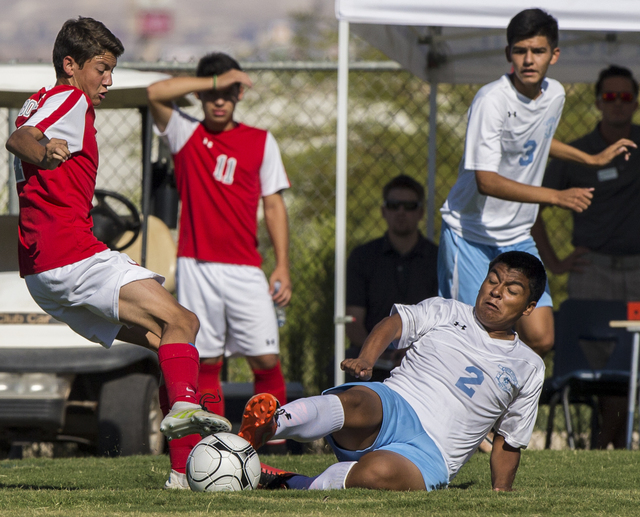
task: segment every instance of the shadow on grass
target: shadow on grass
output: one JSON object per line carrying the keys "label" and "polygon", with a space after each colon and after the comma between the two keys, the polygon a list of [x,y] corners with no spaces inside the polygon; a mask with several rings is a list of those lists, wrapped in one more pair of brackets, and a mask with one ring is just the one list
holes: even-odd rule
{"label": "shadow on grass", "polygon": [[65,487],[59,486],[37,485],[15,484],[0,484],[0,489],[11,489],[34,490],[45,490],[68,491],[73,491],[80,489],[77,487]]}
{"label": "shadow on grass", "polygon": [[468,481],[468,482],[457,484],[451,484],[447,487],[450,489],[456,489],[465,490],[475,485],[476,483],[472,481]]}

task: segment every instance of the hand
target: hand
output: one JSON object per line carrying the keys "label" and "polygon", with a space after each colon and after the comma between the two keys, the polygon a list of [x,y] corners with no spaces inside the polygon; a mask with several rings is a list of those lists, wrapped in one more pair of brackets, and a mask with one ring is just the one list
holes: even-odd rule
{"label": "hand", "polygon": [[572,272],[584,273],[584,266],[588,265],[589,261],[581,257],[586,253],[590,251],[588,248],[580,246],[575,248],[567,257],[562,260],[559,260],[556,264],[548,266],[549,270],[556,275]]}
{"label": "hand", "polygon": [[624,159],[628,161],[630,156],[630,149],[636,149],[637,146],[632,140],[622,138],[598,154],[592,156],[592,165],[597,167],[606,165],[612,161],[616,157],[621,154],[624,154]]}
{"label": "hand", "polygon": [[[290,301],[292,294],[292,286],[289,274],[288,269],[284,268],[276,268],[272,274],[269,281],[269,287],[270,285],[269,293],[272,297],[274,303],[281,307],[286,306]],[[275,283],[280,281],[280,286],[277,292],[275,290]]]}
{"label": "hand", "polygon": [[341,369],[351,376],[365,381],[372,378],[373,364],[361,358],[356,358],[354,359],[346,359],[342,361],[340,365]]}
{"label": "hand", "polygon": [[553,204],[562,208],[570,209],[580,213],[587,209],[591,203],[591,199],[593,198],[593,188],[572,188],[564,190],[557,191],[557,198]]}
{"label": "hand", "polygon": [[53,138],[53,139],[47,141],[44,145],[45,151],[45,155],[39,166],[43,169],[52,170],[58,167],[62,163],[69,159],[71,155],[68,146],[67,141],[60,139]]}
{"label": "hand", "polygon": [[229,87],[236,83],[240,83],[242,85],[247,88],[251,88],[253,84],[251,80],[248,75],[244,72],[236,69],[231,69],[217,77],[216,84],[217,89],[224,89]]}

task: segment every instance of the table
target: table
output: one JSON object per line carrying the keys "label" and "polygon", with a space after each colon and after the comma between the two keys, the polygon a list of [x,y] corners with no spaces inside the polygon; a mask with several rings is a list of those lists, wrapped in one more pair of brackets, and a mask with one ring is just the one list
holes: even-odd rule
{"label": "table", "polygon": [[610,322],[610,327],[617,328],[625,328],[630,332],[634,333],[631,364],[630,371],[630,378],[628,394],[628,411],[626,441],[626,448],[630,450],[632,442],[632,435],[634,419],[638,381],[638,361],[640,349],[640,320],[615,320]]}

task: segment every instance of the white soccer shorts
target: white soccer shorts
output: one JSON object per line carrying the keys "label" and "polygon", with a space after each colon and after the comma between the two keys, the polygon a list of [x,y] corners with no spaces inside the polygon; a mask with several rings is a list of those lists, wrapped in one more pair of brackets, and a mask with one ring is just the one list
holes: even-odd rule
{"label": "white soccer shorts", "polygon": [[26,276],[25,280],[32,297],[42,309],[56,319],[65,323],[73,330],[87,339],[109,348],[123,325],[118,319],[119,309],[119,295],[121,287],[131,282],[146,279],[154,279],[163,285],[164,277],[139,266],[127,254],[106,250],[81,261],[40,273]]}
{"label": "white soccer shorts", "polygon": [[200,321],[200,329],[195,343],[201,358],[224,356],[259,356],[279,353],[278,330],[273,302],[266,277],[259,267],[207,262],[179,256],[177,266],[177,293],[179,303],[196,314]]}

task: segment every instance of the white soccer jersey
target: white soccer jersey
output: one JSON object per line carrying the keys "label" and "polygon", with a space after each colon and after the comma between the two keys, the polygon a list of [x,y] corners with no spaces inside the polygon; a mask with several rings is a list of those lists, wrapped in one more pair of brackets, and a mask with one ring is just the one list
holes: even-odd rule
{"label": "white soccer jersey", "polygon": [[508,246],[527,239],[538,212],[538,204],[512,202],[479,194],[474,174],[476,170],[496,172],[505,177],[520,183],[537,186],[541,185],[552,139],[558,125],[564,103],[565,95],[562,85],[555,80],[547,78],[543,81],[541,95],[533,100],[522,95],[515,88],[507,74],[498,80],[486,85],[478,91],[469,110],[464,155],[459,167],[458,178],[441,210],[443,219],[456,233],[469,241],[496,246]]}
{"label": "white soccer jersey", "polygon": [[545,367],[542,359],[517,337],[513,340],[492,339],[475,317],[473,307],[454,300],[430,298],[416,305],[395,305],[391,313],[398,313],[402,320],[402,336],[394,345],[399,349],[408,348],[407,355],[400,366],[393,370],[390,378],[383,382],[407,400],[416,412],[424,428],[438,446],[448,467],[451,480],[493,427],[510,445],[519,448],[528,446],[536,419],[539,396],[543,385]]}

